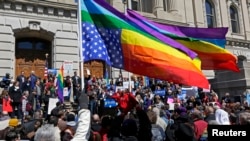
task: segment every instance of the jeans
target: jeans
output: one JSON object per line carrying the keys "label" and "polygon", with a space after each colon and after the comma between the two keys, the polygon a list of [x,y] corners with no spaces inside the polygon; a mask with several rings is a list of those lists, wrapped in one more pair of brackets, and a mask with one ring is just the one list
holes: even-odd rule
{"label": "jeans", "polygon": [[92,114],[96,114],[96,104],[97,104],[95,100],[90,100],[89,103],[89,109],[91,113]]}

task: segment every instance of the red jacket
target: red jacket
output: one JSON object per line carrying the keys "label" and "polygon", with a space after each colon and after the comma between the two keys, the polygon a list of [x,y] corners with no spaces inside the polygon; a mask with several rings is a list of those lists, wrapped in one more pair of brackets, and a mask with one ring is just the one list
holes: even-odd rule
{"label": "red jacket", "polygon": [[13,112],[12,106],[11,105],[11,101],[10,97],[6,98],[3,98],[2,103],[3,103],[2,106],[3,111],[9,112]]}
{"label": "red jacket", "polygon": [[119,104],[119,108],[121,109],[124,114],[128,114],[126,113],[128,112],[133,108],[135,107],[138,102],[136,100],[134,96],[130,93],[123,94],[115,93],[116,94],[112,95],[112,99],[113,97],[118,103]]}

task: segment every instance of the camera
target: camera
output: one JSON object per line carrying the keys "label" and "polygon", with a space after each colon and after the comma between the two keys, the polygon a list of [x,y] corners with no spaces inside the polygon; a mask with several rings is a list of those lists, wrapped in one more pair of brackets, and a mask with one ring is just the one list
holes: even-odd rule
{"label": "camera", "polygon": [[8,73],[6,73],[5,76],[0,83],[0,87],[3,88],[8,88],[10,84],[11,80],[10,79],[10,74]]}

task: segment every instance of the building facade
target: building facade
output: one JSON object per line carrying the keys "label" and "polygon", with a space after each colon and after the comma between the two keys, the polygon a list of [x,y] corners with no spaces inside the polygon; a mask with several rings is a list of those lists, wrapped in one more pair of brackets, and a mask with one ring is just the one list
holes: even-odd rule
{"label": "building facade", "polygon": [[[74,70],[79,70],[81,61],[80,60],[78,36],[77,15],[77,4],[75,0],[0,0],[0,77],[3,77],[6,72],[10,73],[14,78],[23,70],[27,76],[32,69],[38,75],[43,77],[45,61],[48,60],[49,64],[49,68],[59,68],[65,60],[72,61]],[[195,27],[229,27],[229,31],[227,34],[227,43],[226,48],[239,58],[238,64],[241,70],[240,74],[228,71],[203,71],[211,82],[212,88],[222,94],[228,92],[235,94],[241,94],[250,88],[250,73],[249,69],[250,65],[248,61],[250,60],[250,0],[127,0],[126,7],[123,0],[105,0],[120,11],[123,12],[125,7],[136,10],[144,16],[159,23]],[[103,64],[99,62],[86,63],[86,68],[92,70],[97,75],[103,76]],[[112,68],[111,75],[116,76],[120,72]],[[49,54],[47,59],[45,54]],[[123,76],[127,76],[126,72]]]}

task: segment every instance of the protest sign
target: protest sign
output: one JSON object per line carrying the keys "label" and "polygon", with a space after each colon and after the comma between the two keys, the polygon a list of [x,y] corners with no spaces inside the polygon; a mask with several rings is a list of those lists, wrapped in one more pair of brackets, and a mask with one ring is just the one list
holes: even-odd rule
{"label": "protest sign", "polygon": [[56,76],[57,74],[57,70],[55,69],[48,69],[48,74],[51,75]]}
{"label": "protest sign", "polygon": [[110,98],[106,99],[104,99],[104,108],[113,108],[117,106],[118,104],[114,99]]}
{"label": "protest sign", "polygon": [[250,93],[248,93],[247,96],[246,100],[247,99],[248,106],[250,106]]}
{"label": "protest sign", "polygon": [[67,87],[63,89],[63,95],[64,97],[68,97],[69,96],[69,92]]}
{"label": "protest sign", "polygon": [[134,81],[130,81],[130,84],[129,83],[129,81],[124,81],[123,84],[123,88],[125,89],[129,89],[129,85],[130,85],[131,88],[134,88]]}
{"label": "protest sign", "polygon": [[172,97],[168,97],[167,102],[169,104],[174,102],[174,99]]}
{"label": "protest sign", "polygon": [[52,110],[56,107],[56,103],[59,101],[58,98],[49,98],[48,112],[46,112],[50,115]]}
{"label": "protest sign", "polygon": [[122,86],[116,86],[116,87],[115,91],[116,89],[115,93],[116,92],[120,89],[120,90],[124,90],[124,87]]}
{"label": "protest sign", "polygon": [[183,91],[180,93],[185,94],[187,94],[185,95],[190,97],[191,96],[195,96],[198,91],[197,88],[193,87],[187,87],[189,88],[184,88],[180,89]]}
{"label": "protest sign", "polygon": [[70,75],[74,74],[72,73],[73,71],[73,61],[65,61],[63,62],[64,74]]}
{"label": "protest sign", "polygon": [[165,97],[166,92],[164,91],[166,90],[157,90],[153,92],[155,93],[153,94],[158,95],[164,97]]}

